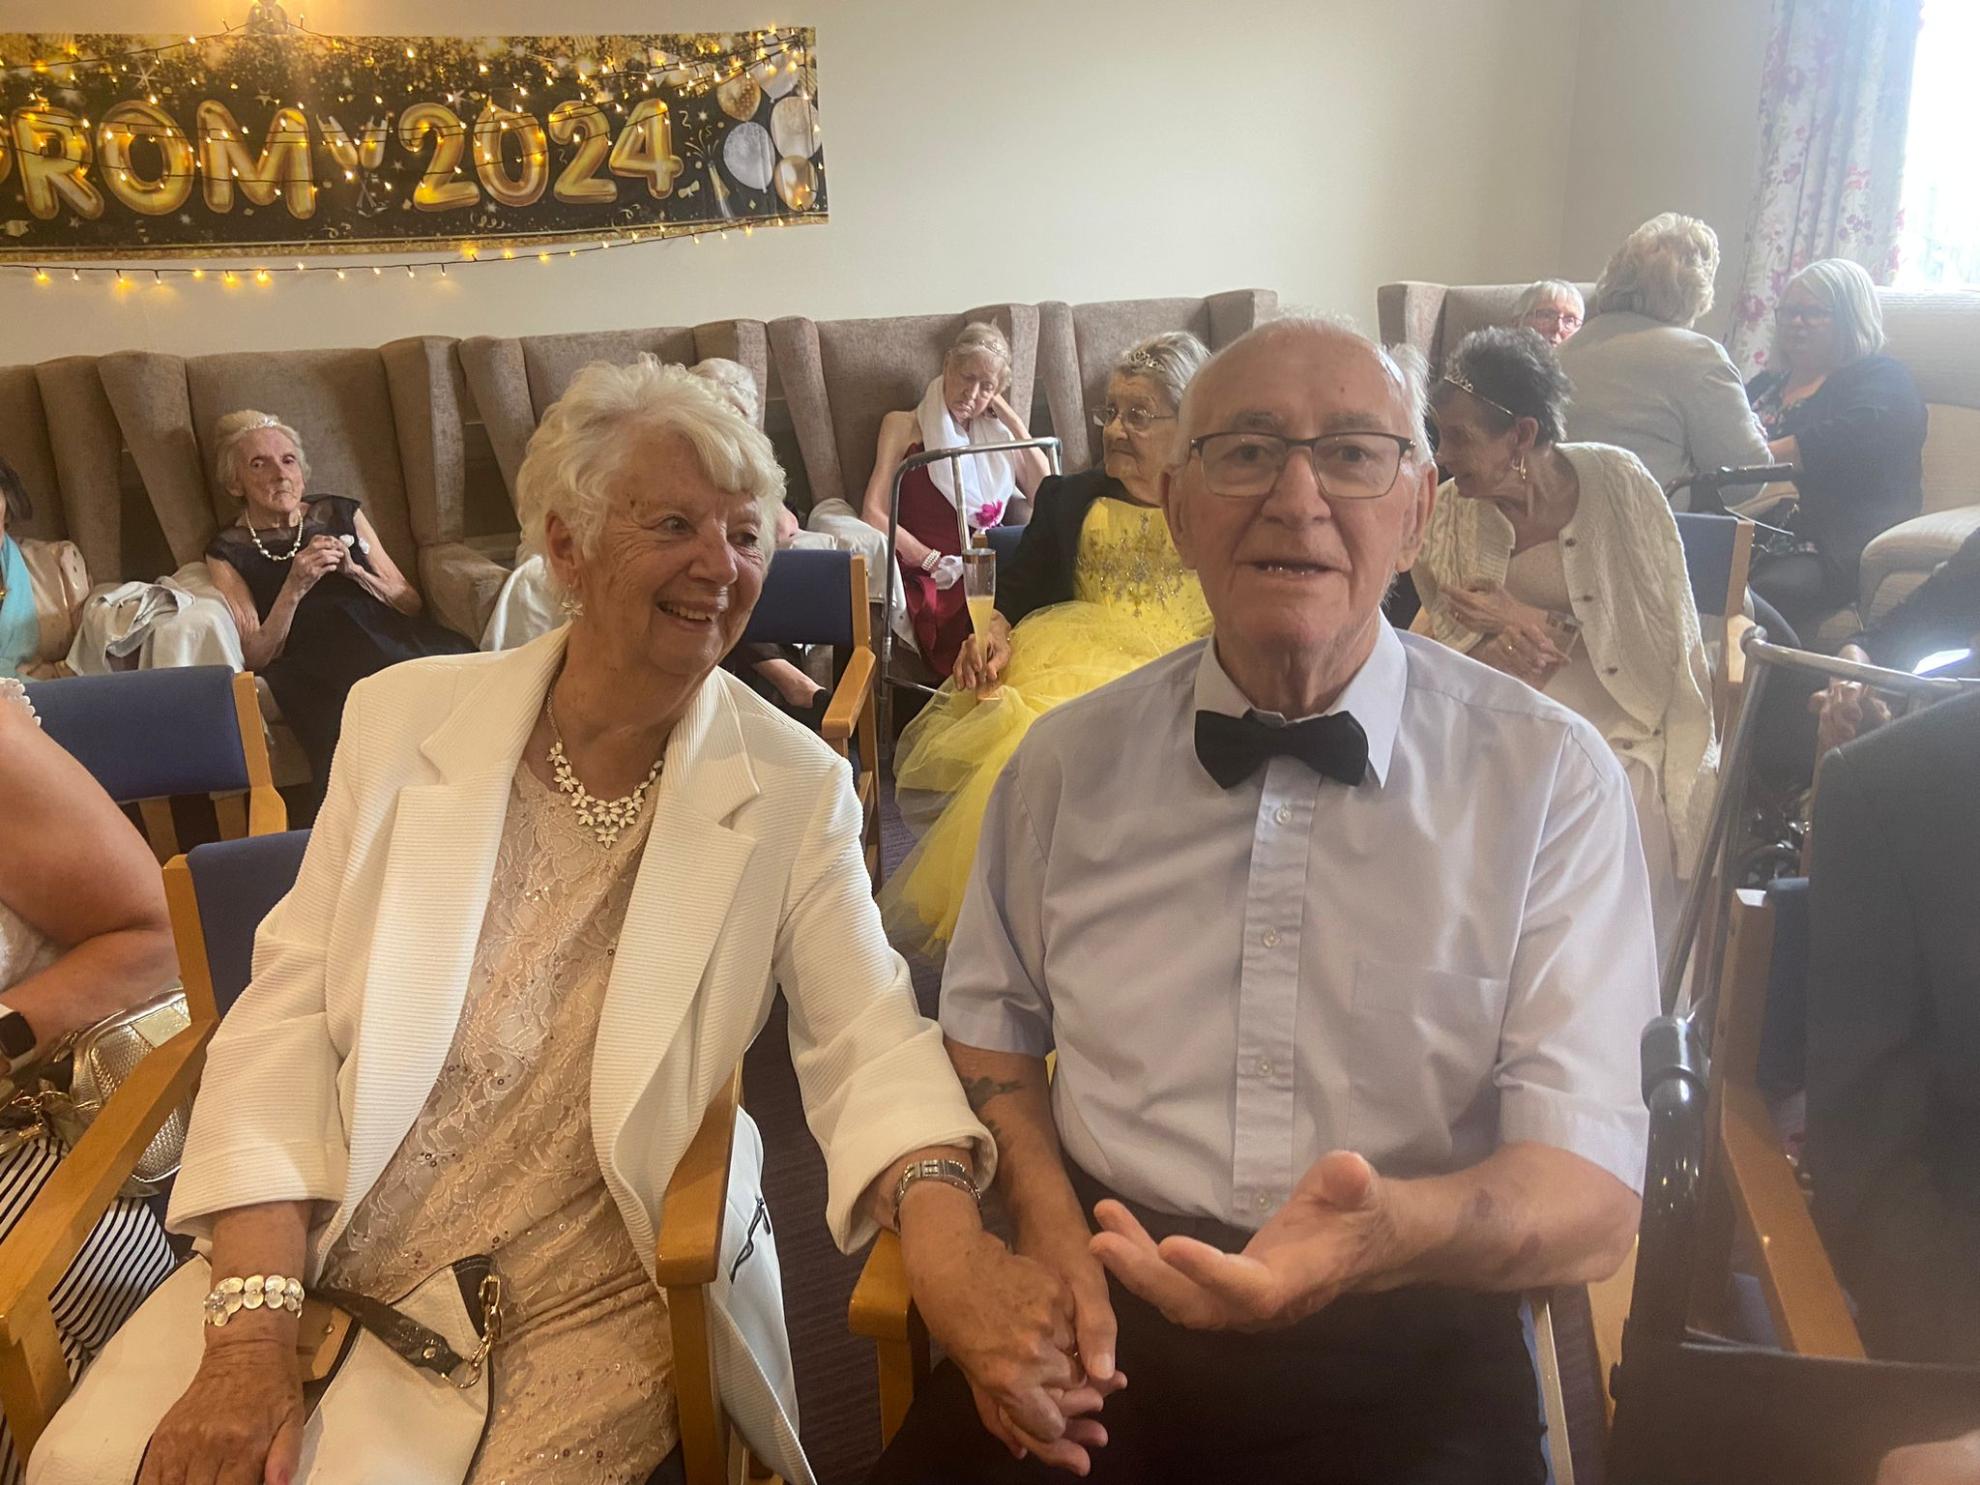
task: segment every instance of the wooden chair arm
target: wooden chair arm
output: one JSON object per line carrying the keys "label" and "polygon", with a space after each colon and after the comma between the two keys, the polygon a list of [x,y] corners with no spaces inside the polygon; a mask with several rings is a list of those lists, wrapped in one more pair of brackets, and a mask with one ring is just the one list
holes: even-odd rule
{"label": "wooden chair arm", "polygon": [[1743,687],[1746,679],[1747,659],[1744,644],[1745,636],[1757,627],[1752,619],[1743,614],[1734,614],[1727,618],[1723,668],[1727,684],[1734,688]]}
{"label": "wooden chair arm", "polygon": [[283,833],[289,828],[285,803],[273,785],[257,785],[250,792],[248,800],[248,835],[257,836]]}
{"label": "wooden chair arm", "polygon": [[844,742],[852,736],[861,709],[872,694],[878,664],[871,650],[862,647],[855,649],[827,707],[820,728],[821,736],[828,742]]}
{"label": "wooden chair arm", "polygon": [[1785,1349],[1803,1355],[1862,1359],[1865,1353],[1844,1295],[1762,1099],[1755,1089],[1730,1082],[1722,1090],[1721,1136],[1726,1178],[1738,1219],[1751,1238],[1766,1300]]}
{"label": "wooden chair arm", "polygon": [[68,1154],[0,1246],[0,1341],[19,1339],[16,1323],[24,1310],[43,1305],[163,1124],[195,1089],[213,1024],[194,1024],[142,1059]]}
{"label": "wooden chair arm", "polygon": [[852,1333],[878,1341],[900,1342],[909,1340],[914,1313],[898,1235],[883,1229],[874,1242],[852,1294],[849,1306],[849,1325]]}
{"label": "wooden chair arm", "polygon": [[1630,1252],[1622,1266],[1610,1278],[1587,1285],[1599,1386],[1604,1408],[1604,1421],[1613,1424],[1615,1402],[1611,1389],[1611,1379],[1622,1358],[1623,1333],[1634,1287],[1637,1248],[1633,1243]]}
{"label": "wooden chair arm", "polygon": [[719,1269],[722,1227],[726,1206],[735,1124],[740,1095],[740,1068],[720,1087],[691,1143],[678,1162],[666,1192],[657,1243],[656,1280],[665,1289],[683,1288],[713,1283]]}

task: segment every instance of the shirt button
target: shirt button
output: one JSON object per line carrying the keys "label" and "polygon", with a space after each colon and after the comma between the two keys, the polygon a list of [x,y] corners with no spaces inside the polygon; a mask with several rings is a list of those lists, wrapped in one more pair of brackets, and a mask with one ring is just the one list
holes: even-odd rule
{"label": "shirt button", "polygon": [[1272,1065],[1268,1059],[1260,1059],[1257,1065],[1257,1071],[1260,1077],[1270,1078],[1272,1074]]}
{"label": "shirt button", "polygon": [[1262,1212],[1269,1209],[1270,1201],[1268,1195],[1261,1193],[1255,1198],[1255,1205],[1257,1209]]}
{"label": "shirt button", "polygon": [[1277,930],[1269,928],[1263,932],[1261,939],[1262,945],[1268,949],[1276,948],[1280,940]]}
{"label": "shirt button", "polygon": [[1282,804],[1275,811],[1273,817],[1276,823],[1283,826],[1289,824],[1292,818],[1292,812],[1288,806]]}

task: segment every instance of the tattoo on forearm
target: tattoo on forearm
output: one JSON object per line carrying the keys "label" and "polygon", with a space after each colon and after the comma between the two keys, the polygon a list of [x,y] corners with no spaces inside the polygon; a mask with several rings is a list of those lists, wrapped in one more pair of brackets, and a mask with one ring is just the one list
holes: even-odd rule
{"label": "tattoo on forearm", "polygon": [[995,1098],[1018,1091],[1023,1087],[1022,1082],[1014,1080],[997,1080],[987,1076],[963,1079],[962,1086],[971,1109],[980,1115],[985,1106]]}

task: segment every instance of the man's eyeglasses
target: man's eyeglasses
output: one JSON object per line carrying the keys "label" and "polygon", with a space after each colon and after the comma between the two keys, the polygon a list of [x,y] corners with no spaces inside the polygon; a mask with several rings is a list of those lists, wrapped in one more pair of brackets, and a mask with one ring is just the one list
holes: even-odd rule
{"label": "man's eyeglasses", "polygon": [[1105,404],[1092,414],[1091,420],[1096,429],[1104,430],[1118,418],[1126,429],[1133,433],[1142,433],[1155,423],[1162,421],[1174,421],[1177,416],[1153,413],[1143,408],[1120,408],[1112,404]]}
{"label": "man's eyeglasses", "polygon": [[1537,309],[1527,313],[1522,319],[1529,328],[1537,330],[1544,328],[1555,328],[1566,329],[1571,333],[1578,330],[1583,322],[1582,317],[1574,312],[1554,309]]}
{"label": "man's eyeglasses", "polygon": [[1227,431],[1191,439],[1188,452],[1201,460],[1206,488],[1215,495],[1231,498],[1257,498],[1271,491],[1296,449],[1306,450],[1320,491],[1329,498],[1348,500],[1377,499],[1387,494],[1395,483],[1403,456],[1415,446],[1411,439],[1382,432],[1342,432],[1296,440],[1267,432]]}

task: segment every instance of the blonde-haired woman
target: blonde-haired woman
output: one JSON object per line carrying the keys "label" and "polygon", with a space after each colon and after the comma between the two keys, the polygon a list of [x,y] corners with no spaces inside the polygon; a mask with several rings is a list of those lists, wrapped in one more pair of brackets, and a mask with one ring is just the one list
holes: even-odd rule
{"label": "blonde-haired woman", "polygon": [[[959,511],[973,532],[1000,524],[1014,497],[1034,495],[1050,468],[1043,454],[1036,449],[1015,453],[977,455],[916,468],[902,481],[896,547],[911,635],[922,658],[939,674],[951,673],[969,628],[963,593]],[[1004,398],[1011,384],[1012,351],[1002,330],[987,322],[966,323],[945,354],[942,371],[928,386],[917,408],[888,413],[881,422],[874,468],[865,493],[862,515],[871,526],[887,532],[894,477],[903,460],[924,451],[1030,439],[1024,419]]]}
{"label": "blonde-haired woman", "polygon": [[306,494],[310,470],[299,433],[269,413],[245,409],[222,416],[216,426],[216,473],[221,486],[242,503],[241,516],[218,532],[205,553],[210,576],[239,628],[244,667],[264,677],[309,761],[315,798],[322,798],[348,692],[360,680],[406,658],[472,652],[470,641],[421,615],[421,597],[393,562],[356,498]]}
{"label": "blonde-haired woman", "polygon": [[1661,486],[1722,467],[1771,463],[1766,439],[1748,403],[1739,374],[1720,344],[1691,328],[1712,306],[1720,252],[1717,236],[1703,220],[1667,212],[1644,223],[1626,238],[1606,267],[1596,289],[1594,318],[1558,351],[1561,364],[1576,392],[1567,414],[1567,436],[1574,442],[1610,444],[1636,453]]}
{"label": "blonde-haired woman", "polygon": [[991,787],[1038,716],[1210,632],[1210,616],[1198,580],[1178,555],[1162,510],[1160,476],[1166,467],[1184,391],[1209,354],[1188,332],[1168,332],[1144,340],[1124,353],[1111,370],[1106,403],[1093,415],[1104,442],[1104,466],[1042,482],[1037,509],[1011,561],[999,568],[997,605],[984,639],[965,637],[951,682],[903,731],[894,769],[903,809],[913,815],[941,811],[881,893],[882,910],[894,942],[927,953],[946,943],[957,917]]}

